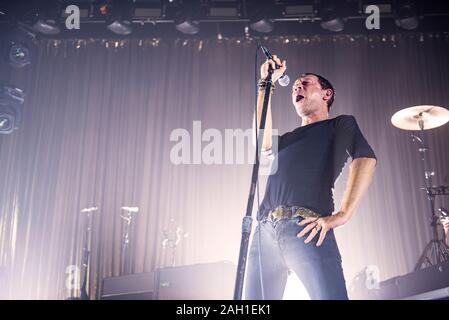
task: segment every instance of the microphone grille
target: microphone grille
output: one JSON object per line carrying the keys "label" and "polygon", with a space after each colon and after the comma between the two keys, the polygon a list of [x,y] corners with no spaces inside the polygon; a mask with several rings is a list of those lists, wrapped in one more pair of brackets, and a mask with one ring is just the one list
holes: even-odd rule
{"label": "microphone grille", "polygon": [[290,79],[288,75],[284,74],[278,81],[281,86],[285,86],[284,87],[289,85],[290,81]]}

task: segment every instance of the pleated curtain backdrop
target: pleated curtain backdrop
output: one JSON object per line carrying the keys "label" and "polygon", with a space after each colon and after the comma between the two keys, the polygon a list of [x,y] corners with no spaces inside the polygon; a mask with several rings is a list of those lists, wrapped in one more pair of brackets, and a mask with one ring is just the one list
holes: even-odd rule
{"label": "pleated curtain backdrop", "polygon": [[[93,217],[90,281],[90,297],[99,299],[102,278],[119,275],[123,229],[122,206],[137,206],[139,210],[134,217],[131,235],[131,273],[148,272],[171,264],[171,249],[162,245],[165,230],[181,227],[181,239],[176,249],[176,266],[223,261],[237,262],[240,239],[240,223],[246,207],[251,169],[251,164],[172,164],[170,153],[176,142],[169,140],[173,130],[185,128],[191,135],[190,145],[194,144],[193,121],[201,121],[201,130],[216,129],[224,135],[224,129],[247,129],[251,127],[254,98],[254,54],[257,42],[185,40],[165,40],[148,45],[137,40],[128,41],[116,48],[113,41],[107,49],[106,41],[86,41],[77,48],[77,41],[41,40],[32,64],[24,69],[5,70],[2,77],[25,91],[27,95],[20,129],[9,135],[0,135],[0,263],[3,282],[2,296],[11,299],[63,299],[80,294],[70,285],[70,266],[81,266],[85,215],[79,211],[85,207],[99,206]],[[429,213],[423,187],[423,176],[417,145],[411,141],[409,133],[393,127],[389,121],[393,113],[405,107],[422,104],[430,104],[449,107],[449,40],[447,35],[423,35],[410,33],[382,39],[323,37],[322,41],[264,41],[270,50],[288,61],[288,74],[293,78],[304,72],[319,73],[331,80],[336,89],[336,100],[331,116],[353,114],[378,157],[377,171],[373,183],[354,218],[345,226],[336,231],[348,288],[355,275],[367,265],[378,265],[381,280],[410,272],[430,238]],[[449,166],[449,124],[426,132],[436,184],[448,184]],[[273,100],[273,126],[284,134],[301,124],[291,103],[290,89],[277,86]],[[338,209],[348,172],[346,167],[335,188],[335,202]],[[447,197],[439,197],[436,205],[448,205]]]}

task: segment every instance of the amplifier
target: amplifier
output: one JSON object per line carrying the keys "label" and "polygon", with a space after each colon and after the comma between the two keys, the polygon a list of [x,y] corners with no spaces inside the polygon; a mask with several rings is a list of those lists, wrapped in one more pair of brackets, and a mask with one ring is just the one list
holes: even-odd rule
{"label": "amplifier", "polygon": [[232,299],[234,287],[236,271],[236,265],[230,262],[225,261],[223,262],[199,264],[157,269],[155,272],[143,273],[114,277],[103,278],[103,285],[100,299],[105,300],[228,300]]}
{"label": "amplifier", "polygon": [[104,278],[101,297],[102,300],[153,300],[155,297],[155,279],[156,275],[153,271],[148,273],[143,273],[121,276]]}
{"label": "amplifier", "polygon": [[157,281],[158,286],[157,295],[157,299],[162,300],[231,300],[233,297],[233,293],[235,281],[236,269],[235,264],[228,262],[221,262],[217,263],[199,264],[169,268],[159,269]]}

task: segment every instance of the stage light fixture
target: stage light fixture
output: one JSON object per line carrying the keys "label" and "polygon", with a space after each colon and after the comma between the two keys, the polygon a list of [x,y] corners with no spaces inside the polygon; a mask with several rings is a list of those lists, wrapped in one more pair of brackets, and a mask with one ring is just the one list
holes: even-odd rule
{"label": "stage light fixture", "polygon": [[[30,31],[31,27],[26,25],[19,22],[18,26],[12,29],[8,29],[4,37],[0,43],[0,57],[4,59],[6,63],[15,68],[22,68],[32,63],[32,60],[35,54],[36,47],[34,41],[36,39],[36,35]],[[24,27],[20,26],[23,25]]]}
{"label": "stage light fixture", "polygon": [[200,18],[205,7],[204,7],[200,1],[196,0],[189,0],[187,1],[183,1],[181,4],[170,7],[174,10],[169,13],[169,16],[172,16],[174,21],[176,30],[184,34],[189,35],[194,35],[200,32]]}
{"label": "stage light fixture", "polygon": [[109,4],[104,3],[99,6],[99,13],[102,15],[106,15],[110,14],[110,9],[108,5]]}
{"label": "stage light fixture", "polygon": [[251,29],[258,32],[263,33],[269,33],[273,31],[274,29],[274,25],[272,21],[266,17],[256,17],[252,19],[251,18],[250,25],[249,23]]}
{"label": "stage light fixture", "polygon": [[122,35],[128,35],[132,33],[132,29],[131,22],[128,20],[119,19],[115,19],[107,25],[107,28],[111,31],[117,34]]}
{"label": "stage light fixture", "polygon": [[26,43],[20,41],[16,41],[12,40],[7,46],[7,56],[8,62],[12,67],[19,68],[25,67],[31,63],[31,51]]}
{"label": "stage light fixture", "polygon": [[17,115],[14,109],[9,106],[4,106],[0,104],[0,133],[3,134],[8,134],[12,133],[15,127],[15,120],[17,116]]}
{"label": "stage light fixture", "polygon": [[121,35],[127,35],[131,34],[133,30],[132,25],[132,19],[133,5],[132,1],[128,0],[115,0],[111,2],[111,5],[107,4],[103,4],[100,8],[100,14],[109,16],[107,19],[107,28],[116,34]]}
{"label": "stage light fixture", "polygon": [[40,3],[36,17],[32,27],[34,30],[43,34],[51,35],[60,34],[60,29],[58,21],[60,14],[60,6],[58,1],[47,1]]}
{"label": "stage light fixture", "polygon": [[283,9],[279,6],[275,6],[275,3],[271,0],[263,0],[265,1],[256,2],[249,4],[247,8],[247,16],[249,19],[249,27],[253,30],[260,33],[269,33],[273,31],[275,27],[273,18],[277,15],[277,11],[279,8],[279,15]]}
{"label": "stage light fixture", "polygon": [[397,26],[402,28],[406,30],[412,30],[416,29],[419,25],[419,21],[416,4],[412,1],[404,1],[396,6],[396,17],[395,22]]}
{"label": "stage light fixture", "polygon": [[33,25],[33,29],[43,34],[52,35],[59,34],[60,30],[59,26],[56,25],[56,21],[52,19],[38,19]]}
{"label": "stage light fixture", "polygon": [[9,134],[19,127],[21,116],[21,105],[23,104],[25,95],[21,89],[8,85],[1,84],[0,87],[0,134]]}
{"label": "stage light fixture", "polygon": [[341,18],[337,9],[337,5],[332,2],[323,3],[323,5],[319,11],[319,15],[321,19],[321,27],[326,30],[334,32],[341,32],[344,28],[344,22],[342,18]]}
{"label": "stage light fixture", "polygon": [[177,19],[176,26],[175,26],[177,30],[185,34],[192,35],[196,34],[200,31],[199,22],[185,17]]}

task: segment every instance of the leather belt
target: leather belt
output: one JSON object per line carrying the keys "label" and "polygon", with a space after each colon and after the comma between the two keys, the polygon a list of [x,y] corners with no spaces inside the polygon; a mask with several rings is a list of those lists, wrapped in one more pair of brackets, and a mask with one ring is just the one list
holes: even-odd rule
{"label": "leather belt", "polygon": [[321,216],[320,215],[313,211],[307,208],[296,206],[280,206],[270,211],[269,212],[267,216],[267,220],[271,221],[271,222],[282,219],[292,219],[298,217],[306,218],[311,217],[319,218]]}

